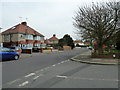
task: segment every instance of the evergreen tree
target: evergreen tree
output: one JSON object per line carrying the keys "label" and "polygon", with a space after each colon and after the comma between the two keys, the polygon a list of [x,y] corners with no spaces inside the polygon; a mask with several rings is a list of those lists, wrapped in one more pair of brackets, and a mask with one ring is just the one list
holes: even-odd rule
{"label": "evergreen tree", "polygon": [[63,47],[64,46],[71,46],[73,50],[74,46],[75,48],[73,41],[73,39],[69,36],[71,35],[65,34],[67,35],[63,35],[65,36],[59,40],[59,46]]}

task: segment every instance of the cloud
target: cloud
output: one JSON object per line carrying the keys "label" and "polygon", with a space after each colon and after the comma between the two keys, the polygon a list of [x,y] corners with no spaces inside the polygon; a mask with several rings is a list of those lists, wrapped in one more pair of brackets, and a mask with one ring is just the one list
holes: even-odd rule
{"label": "cloud", "polygon": [[[91,4],[93,0],[60,0],[39,0],[39,2],[36,2],[36,0],[32,0],[28,2],[20,2],[15,0],[15,2],[11,0],[9,2],[6,0],[2,0],[2,24],[3,30],[5,30],[21,22],[21,21],[25,21],[27,17],[27,19],[28,25],[41,33],[46,36],[46,38],[52,37],[51,36],[55,33],[58,37],[62,37],[66,33],[71,35],[74,36],[74,32],[73,34],[74,28],[72,24],[73,19],[71,18],[73,17],[75,13],[73,12],[76,11],[78,8],[78,6],[82,6],[87,4],[89,5],[91,1]],[[98,0],[101,1],[103,0]],[[35,2],[30,2],[33,1]],[[23,18],[18,18],[21,17]],[[89,1],[89,3],[87,2]],[[24,0],[25,1],[27,0]]]}

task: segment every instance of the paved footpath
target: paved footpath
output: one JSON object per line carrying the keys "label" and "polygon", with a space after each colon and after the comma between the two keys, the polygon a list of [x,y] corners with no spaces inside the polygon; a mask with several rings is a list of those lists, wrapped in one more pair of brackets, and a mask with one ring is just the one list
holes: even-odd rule
{"label": "paved footpath", "polygon": [[111,59],[97,58],[91,58],[91,51],[87,51],[89,52],[86,52],[82,54],[76,56],[72,58],[71,59],[71,60],[80,62],[84,63],[95,64],[101,64],[114,65],[112,64],[116,65],[120,64],[120,59]]}
{"label": "paved footpath", "polygon": [[34,52],[31,54],[22,53],[20,56],[20,59],[24,59],[30,57],[36,56],[40,55],[53,53],[56,52],[62,52],[64,51],[52,50],[52,52],[49,50],[47,50],[42,53],[40,52]]}

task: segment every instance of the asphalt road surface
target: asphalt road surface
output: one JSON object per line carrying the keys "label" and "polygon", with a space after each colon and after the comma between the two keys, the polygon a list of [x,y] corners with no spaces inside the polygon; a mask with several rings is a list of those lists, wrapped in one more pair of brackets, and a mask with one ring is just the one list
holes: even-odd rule
{"label": "asphalt road surface", "polygon": [[48,54],[40,54],[39,56],[35,56],[27,58],[21,58],[20,60],[14,61],[3,62],[2,66],[3,74],[3,88],[118,88],[118,66],[116,65],[97,65],[81,63],[69,60],[72,57],[76,55],[81,54],[87,51],[88,50],[83,48],[81,49],[77,49],[69,51],[60,52],[56,52]]}

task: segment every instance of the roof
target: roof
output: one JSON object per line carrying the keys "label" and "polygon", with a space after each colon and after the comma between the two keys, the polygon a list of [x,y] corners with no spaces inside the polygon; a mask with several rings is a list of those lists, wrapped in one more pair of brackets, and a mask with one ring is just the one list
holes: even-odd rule
{"label": "roof", "polygon": [[47,38],[45,41],[46,44],[52,44],[52,42],[50,42]]}
{"label": "roof", "polygon": [[55,40],[59,40],[59,39],[55,37],[52,37],[48,40],[52,41]]}
{"label": "roof", "polygon": [[54,34],[53,37],[52,37],[47,40],[51,41],[55,41],[59,40]]}
{"label": "roof", "polygon": [[22,24],[17,24],[19,25],[16,25],[11,28],[7,30],[2,32],[2,34],[6,34],[15,33],[22,33],[33,34],[41,36],[43,36],[43,35],[32,28],[26,25]]}
{"label": "roof", "polygon": [[86,44],[90,44],[90,42],[83,42]]}

